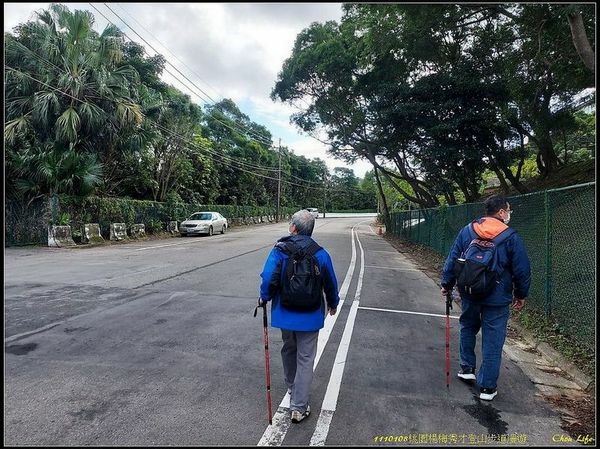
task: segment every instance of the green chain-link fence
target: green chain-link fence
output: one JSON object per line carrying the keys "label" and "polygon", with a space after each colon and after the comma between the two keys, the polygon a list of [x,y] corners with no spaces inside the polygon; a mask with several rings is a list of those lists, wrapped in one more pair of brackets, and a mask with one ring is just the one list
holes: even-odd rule
{"label": "green chain-link fence", "polygon": [[5,206],[5,246],[14,246],[38,244],[48,244],[48,231],[47,226],[51,218],[51,202],[46,198],[39,198],[30,202],[18,201],[6,201]]}
{"label": "green chain-link fence", "polygon": [[[523,238],[532,265],[532,282],[527,305],[554,319],[565,332],[590,348],[595,347],[595,250],[596,246],[595,221],[595,182],[575,186],[511,197],[507,197],[513,211],[510,224]],[[396,212],[392,213],[386,231],[431,248],[446,257],[460,229],[468,223],[484,214],[483,202],[460,205]]]}

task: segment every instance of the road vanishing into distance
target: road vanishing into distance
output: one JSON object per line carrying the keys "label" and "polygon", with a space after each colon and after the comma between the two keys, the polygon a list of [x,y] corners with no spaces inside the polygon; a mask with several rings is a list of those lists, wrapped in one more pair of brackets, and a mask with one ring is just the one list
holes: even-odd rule
{"label": "road vanishing into distance", "polygon": [[496,400],[490,403],[480,401],[475,388],[458,381],[458,305],[451,313],[452,380],[446,388],[445,351],[445,308],[437,284],[379,235],[371,217],[318,218],[313,237],[332,254],[342,300],[335,316],[328,316],[320,334],[311,399],[312,416],[298,424],[291,424],[280,356],[282,342],[279,328],[269,330],[273,425],[267,419],[262,315],[253,318],[263,263],[276,240],[287,233],[287,223],[234,228],[223,235],[131,242],[92,247],[64,248],[6,248],[4,271],[4,445],[68,446],[111,445],[127,446],[316,445],[446,445],[553,446],[564,435],[558,414],[537,396],[534,385],[515,363],[504,357]]}

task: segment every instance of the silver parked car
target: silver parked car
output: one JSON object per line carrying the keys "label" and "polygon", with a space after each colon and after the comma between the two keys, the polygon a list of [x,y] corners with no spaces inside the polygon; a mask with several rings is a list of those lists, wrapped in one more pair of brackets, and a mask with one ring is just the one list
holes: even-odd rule
{"label": "silver parked car", "polygon": [[316,220],[318,218],[319,214],[318,208],[308,208],[305,210],[308,210],[313,216]]}
{"label": "silver parked car", "polygon": [[187,219],[181,223],[179,229],[181,236],[185,236],[189,234],[205,234],[212,235],[216,232],[220,232],[223,234],[226,232],[228,225],[227,219],[217,212],[195,212]]}

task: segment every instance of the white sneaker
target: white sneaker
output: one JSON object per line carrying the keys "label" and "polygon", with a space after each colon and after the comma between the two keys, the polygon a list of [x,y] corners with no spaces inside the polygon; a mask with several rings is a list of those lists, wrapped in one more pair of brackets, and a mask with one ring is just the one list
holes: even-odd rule
{"label": "white sneaker", "polygon": [[457,376],[461,379],[467,381],[469,381],[476,380],[476,376],[474,370],[471,368],[465,368],[467,369],[462,369],[458,372]]}
{"label": "white sneaker", "polygon": [[495,388],[481,388],[480,391],[480,399],[482,400],[491,401],[497,394],[497,389]]}
{"label": "white sneaker", "polygon": [[307,406],[307,407],[306,411],[302,413],[299,411],[294,410],[291,414],[291,419],[292,423],[299,423],[310,415],[310,406]]}

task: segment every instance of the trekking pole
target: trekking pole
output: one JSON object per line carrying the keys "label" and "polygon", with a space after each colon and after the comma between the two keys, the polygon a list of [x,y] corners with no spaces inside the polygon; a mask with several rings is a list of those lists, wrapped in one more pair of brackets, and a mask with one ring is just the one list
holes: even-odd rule
{"label": "trekking pole", "polygon": [[270,387],[270,362],[268,342],[268,333],[267,310],[267,306],[264,302],[262,306],[259,305],[255,308],[254,315],[256,318],[258,306],[263,308],[263,334],[264,338],[265,360],[266,393],[267,397],[268,419],[269,424],[272,425],[272,407]]}
{"label": "trekking pole", "polygon": [[446,343],[445,347],[446,357],[446,385],[449,390],[450,368],[450,316],[449,318],[450,309],[452,309],[452,294],[449,290],[446,295],[446,338],[445,343]]}

